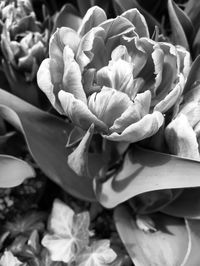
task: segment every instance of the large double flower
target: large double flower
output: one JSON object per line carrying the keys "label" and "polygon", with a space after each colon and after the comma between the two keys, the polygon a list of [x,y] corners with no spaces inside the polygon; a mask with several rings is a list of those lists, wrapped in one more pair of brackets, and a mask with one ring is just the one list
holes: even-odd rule
{"label": "large double flower", "polygon": [[177,100],[182,94],[184,78],[187,74],[189,66],[189,55],[184,49],[165,42],[158,42],[150,39],[148,29],[144,18],[137,9],[132,9],[113,19],[107,19],[105,12],[96,6],[89,9],[83,20],[78,32],[66,27],[59,28],[51,37],[49,48],[49,57],[42,62],[37,75],[38,85],[47,96],[56,110],[70,118],[73,123],[86,131],[93,123],[97,130],[107,139],[117,141],[135,142],[151,136],[156,133],[163,123],[164,119],[163,114],[173,107]]}

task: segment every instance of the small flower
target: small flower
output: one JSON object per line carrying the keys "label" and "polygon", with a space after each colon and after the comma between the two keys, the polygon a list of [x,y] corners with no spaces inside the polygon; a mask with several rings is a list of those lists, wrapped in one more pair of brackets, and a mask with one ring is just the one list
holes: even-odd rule
{"label": "small flower", "polygon": [[163,42],[156,42],[150,39],[146,21],[137,9],[132,9],[113,19],[107,19],[105,12],[96,6],[88,10],[78,31],[65,27],[58,29],[51,37],[49,48],[49,58],[42,62],[37,75],[38,85],[47,96],[54,107],[58,112],[70,118],[73,123],[86,131],[93,123],[98,132],[106,139],[114,141],[136,142],[154,135],[162,125],[164,120],[163,114],[173,107],[176,102],[181,96],[185,80],[190,64],[190,55],[183,47],[176,47],[171,44]]}
{"label": "small flower", "polygon": [[9,251],[5,251],[2,256],[0,260],[0,265],[3,266],[18,266],[23,265],[22,262],[21,262],[12,254],[13,253]]}
{"label": "small flower", "polygon": [[73,262],[77,254],[84,248],[88,245],[89,239],[89,229],[88,231],[89,223],[89,214],[86,212],[81,213],[76,215],[72,209],[63,203],[58,200],[55,200],[53,206],[51,216],[49,222],[49,229],[50,233],[45,235],[42,241],[42,245],[46,247],[49,250],[52,261],[61,261],[67,263]]}
{"label": "small flower", "polygon": [[38,67],[41,62],[45,57],[47,40],[47,31],[42,33],[42,24],[39,22],[37,20],[30,1],[19,0],[17,1],[10,1],[8,4],[7,1],[1,1],[1,22],[2,26],[1,43],[1,47],[3,55],[6,61],[9,61],[14,69],[25,73],[25,77],[27,81],[32,81],[35,77]]}
{"label": "small flower", "polygon": [[105,266],[109,265],[115,260],[117,256],[115,252],[110,247],[110,241],[108,240],[98,240],[100,241],[93,242],[91,246],[86,248],[79,254],[76,260],[76,265],[79,266],[94,266],[92,265],[99,266]]}

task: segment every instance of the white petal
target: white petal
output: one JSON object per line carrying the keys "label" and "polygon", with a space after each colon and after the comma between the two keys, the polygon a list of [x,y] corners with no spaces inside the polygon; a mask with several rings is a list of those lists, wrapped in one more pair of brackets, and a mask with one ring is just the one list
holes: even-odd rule
{"label": "white petal", "polygon": [[138,10],[139,9],[134,8],[133,9],[129,9],[129,10],[124,12],[121,16],[126,18],[135,26],[135,30],[139,37],[145,37],[149,38],[149,35],[148,26],[144,17]]}
{"label": "white petal", "polygon": [[126,128],[121,134],[119,134],[115,132],[108,136],[107,135],[103,135],[103,137],[109,140],[116,141],[123,141],[127,142],[132,143],[142,140],[151,136],[155,134],[159,129],[162,125],[164,121],[164,119],[163,115],[159,112],[156,111],[151,114],[148,114],[142,118],[142,119]]}
{"label": "white petal", "polygon": [[87,101],[86,97],[82,84],[82,77],[81,72],[79,66],[75,60],[74,59],[74,54],[70,47],[69,46],[65,46],[63,53],[64,66],[63,83],[63,90],[67,92],[72,93],[75,97],[77,99],[82,100],[85,104]]}
{"label": "white petal", "polygon": [[[37,74],[37,82],[39,87],[46,95],[51,103],[54,107],[59,113],[63,114],[63,110],[57,98],[57,88],[58,84],[57,83],[53,83],[53,79],[56,81],[62,78],[59,73],[57,74],[56,75],[57,71],[56,64],[54,68],[54,60],[48,58],[44,60],[43,61],[41,64]],[[53,77],[52,73],[53,71],[55,72]],[[52,70],[51,72],[51,68],[53,68]]]}
{"label": "white petal", "polygon": [[116,118],[120,117],[122,113],[126,110],[129,105],[131,101],[130,99],[125,93],[117,91],[116,90],[111,88],[103,87],[101,91],[98,93],[94,93],[89,97],[88,106],[92,113],[96,115],[99,119],[109,126],[112,126],[114,121],[116,120]]}
{"label": "white petal", "polygon": [[57,200],[54,200],[53,206],[50,218],[49,220],[48,229],[52,232],[60,236],[64,236],[68,237],[72,235],[73,226],[73,222],[74,212],[70,207],[63,203],[59,200],[55,199]]}
{"label": "white petal", "polygon": [[87,105],[83,102],[77,99],[70,93],[66,92],[62,90],[58,93],[58,97],[61,103],[61,105],[64,111],[66,116],[67,116],[77,125],[86,130],[90,127],[90,125],[94,123],[97,128],[101,131],[106,132],[107,130],[107,126],[101,121],[89,110]]}
{"label": "white petal", "polygon": [[84,36],[88,31],[97,26],[101,23],[105,21],[107,18],[106,14],[104,10],[97,6],[96,6],[89,8],[83,19],[80,27],[78,31],[78,33],[80,36]]}

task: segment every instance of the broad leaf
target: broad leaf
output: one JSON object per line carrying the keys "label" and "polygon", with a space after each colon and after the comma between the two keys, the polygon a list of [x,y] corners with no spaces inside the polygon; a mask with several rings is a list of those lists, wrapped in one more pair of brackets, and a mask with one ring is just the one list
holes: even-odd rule
{"label": "broad leaf", "polygon": [[[3,90],[0,90],[0,115],[23,133],[26,139],[30,151],[34,159],[45,174],[69,193],[84,200],[94,200],[94,196],[92,186],[92,181],[86,177],[79,177],[68,167],[67,160],[67,156],[70,152],[65,147],[71,127],[71,125],[62,120],[39,109],[8,93]],[[89,164],[93,165],[93,168],[98,165],[101,160],[94,155],[92,155]]]}
{"label": "broad leaf", "polygon": [[161,211],[163,212],[170,215],[178,217],[183,217],[191,219],[200,219],[200,196],[199,198],[200,192],[200,188],[188,188],[190,189],[185,189],[179,197]]}
{"label": "broad leaf", "polygon": [[186,224],[188,232],[189,240],[188,250],[184,261],[183,266],[194,266],[199,265],[200,257],[199,249],[200,243],[200,229],[199,231],[200,225],[200,221],[198,220],[186,220]]}
{"label": "broad leaf", "polygon": [[1,154],[0,157],[0,186],[1,188],[5,188],[17,186],[21,184],[26,178],[35,177],[35,172],[33,168],[27,163],[24,161],[19,159],[12,156]]}
{"label": "broad leaf", "polygon": [[[181,45],[187,49],[189,50],[189,44],[186,36],[186,32],[184,30],[185,27],[188,32],[190,27],[188,27],[189,23],[189,18],[186,17],[186,16],[173,1],[174,0],[168,0],[168,9],[169,17],[171,25],[172,31],[172,36],[173,42],[177,45]],[[190,36],[194,33],[190,32]],[[192,29],[192,23],[190,26],[191,26]]]}
{"label": "broad leaf", "polygon": [[116,209],[114,215],[115,223],[119,234],[135,266],[152,266],[156,265],[175,266],[180,266],[184,259],[188,249],[188,236],[184,221],[184,220],[175,218],[165,215],[157,213],[150,216],[149,218],[154,222],[156,231],[145,231],[141,230],[137,224],[134,216],[128,208],[121,206]]}
{"label": "broad leaf", "polygon": [[[192,45],[194,37],[194,30],[193,25],[190,19],[187,15],[183,10],[179,8],[177,4],[175,4],[173,0],[168,0],[168,6],[169,16],[171,24],[172,30],[172,34],[174,38],[175,43],[184,46],[186,49],[188,44],[191,45]],[[185,36],[186,38],[186,43],[185,40]],[[183,34],[182,36],[180,35]],[[183,33],[182,31],[183,29]]]}
{"label": "broad leaf", "polygon": [[124,160],[124,164],[117,174],[114,175],[104,182],[97,178],[94,180],[94,185],[96,196],[101,204],[108,208],[112,208],[125,201],[133,197],[146,192],[155,191],[165,189],[181,188],[196,187],[200,186],[199,171],[200,173],[200,162],[198,161],[186,159],[171,155],[147,150],[134,146],[132,150],[127,155]]}
{"label": "broad leaf", "polygon": [[188,76],[187,81],[184,88],[184,92],[183,93],[185,94],[190,90],[193,88],[194,83],[200,80],[200,56],[198,56],[195,60],[192,65]]}

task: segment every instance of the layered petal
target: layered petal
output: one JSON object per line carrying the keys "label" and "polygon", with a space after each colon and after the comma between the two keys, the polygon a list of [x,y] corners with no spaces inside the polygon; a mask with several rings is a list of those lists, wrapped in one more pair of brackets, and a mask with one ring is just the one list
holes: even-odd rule
{"label": "layered petal", "polygon": [[107,132],[107,127],[105,123],[100,120],[89,110],[87,105],[83,102],[82,101],[77,99],[70,93],[69,93],[62,90],[58,93],[58,97],[60,101],[62,107],[66,116],[70,118],[74,124],[75,124],[86,130],[90,127],[90,125],[94,123],[98,130],[103,132]]}
{"label": "layered petal", "polygon": [[[62,80],[62,74],[57,71],[57,63],[53,60],[49,58],[43,60],[37,73],[37,82],[39,87],[46,95],[51,103],[54,107],[59,113],[63,114],[63,110],[58,99],[57,95],[59,88],[58,82],[61,78]],[[54,72],[54,75],[52,75],[51,67],[54,66],[56,67],[53,67]]]}
{"label": "layered petal", "polygon": [[78,31],[79,36],[84,36],[88,31],[97,26],[106,20],[107,18],[106,14],[104,10],[97,6],[93,6],[95,7],[92,7],[88,10],[83,19],[80,27]]}
{"label": "layered petal", "polygon": [[91,63],[90,67],[94,67],[98,69],[106,64],[107,60],[107,53],[105,47],[104,41],[105,37],[105,32],[103,28],[99,27],[96,27],[91,29],[88,33],[84,35],[80,42],[76,56],[76,60],[78,63],[80,67],[81,71],[83,71],[84,67]]}
{"label": "layered petal", "polygon": [[147,24],[144,17],[143,16],[138,10],[139,9],[134,8],[129,10],[121,14],[121,16],[126,18],[127,19],[134,25],[136,33],[140,36],[138,37],[145,37],[149,38],[149,33]]}
{"label": "layered petal", "polygon": [[106,87],[103,87],[101,91],[98,93],[94,93],[89,97],[88,106],[92,113],[102,121],[109,127],[113,125],[114,121],[125,111],[131,102],[129,97],[124,93],[117,91],[114,89]]}
{"label": "layered petal", "polygon": [[69,46],[65,46],[63,53],[64,67],[64,71],[62,83],[62,89],[67,92],[72,93],[75,97],[75,98],[80,100],[86,103],[87,101],[85,93],[83,89],[82,81],[82,77],[79,65],[78,64],[75,60],[74,58],[74,54],[70,47]]}
{"label": "layered petal", "polygon": [[162,125],[164,121],[164,117],[163,116],[160,112],[156,111],[151,114],[148,114],[142,118],[142,119],[135,123],[134,123],[126,128],[121,134],[119,134],[115,132],[109,135],[110,136],[104,135],[104,139],[105,138],[112,141],[122,141],[132,143],[140,141],[153,135],[157,132]]}
{"label": "layered petal", "polygon": [[120,117],[115,120],[113,125],[110,129],[111,132],[117,132],[119,133],[123,131],[129,126],[134,123],[135,123],[141,119],[144,115],[148,114],[150,106],[151,99],[151,95],[150,91],[146,91],[146,92],[137,95],[134,101],[134,103],[131,102],[128,107]]}

